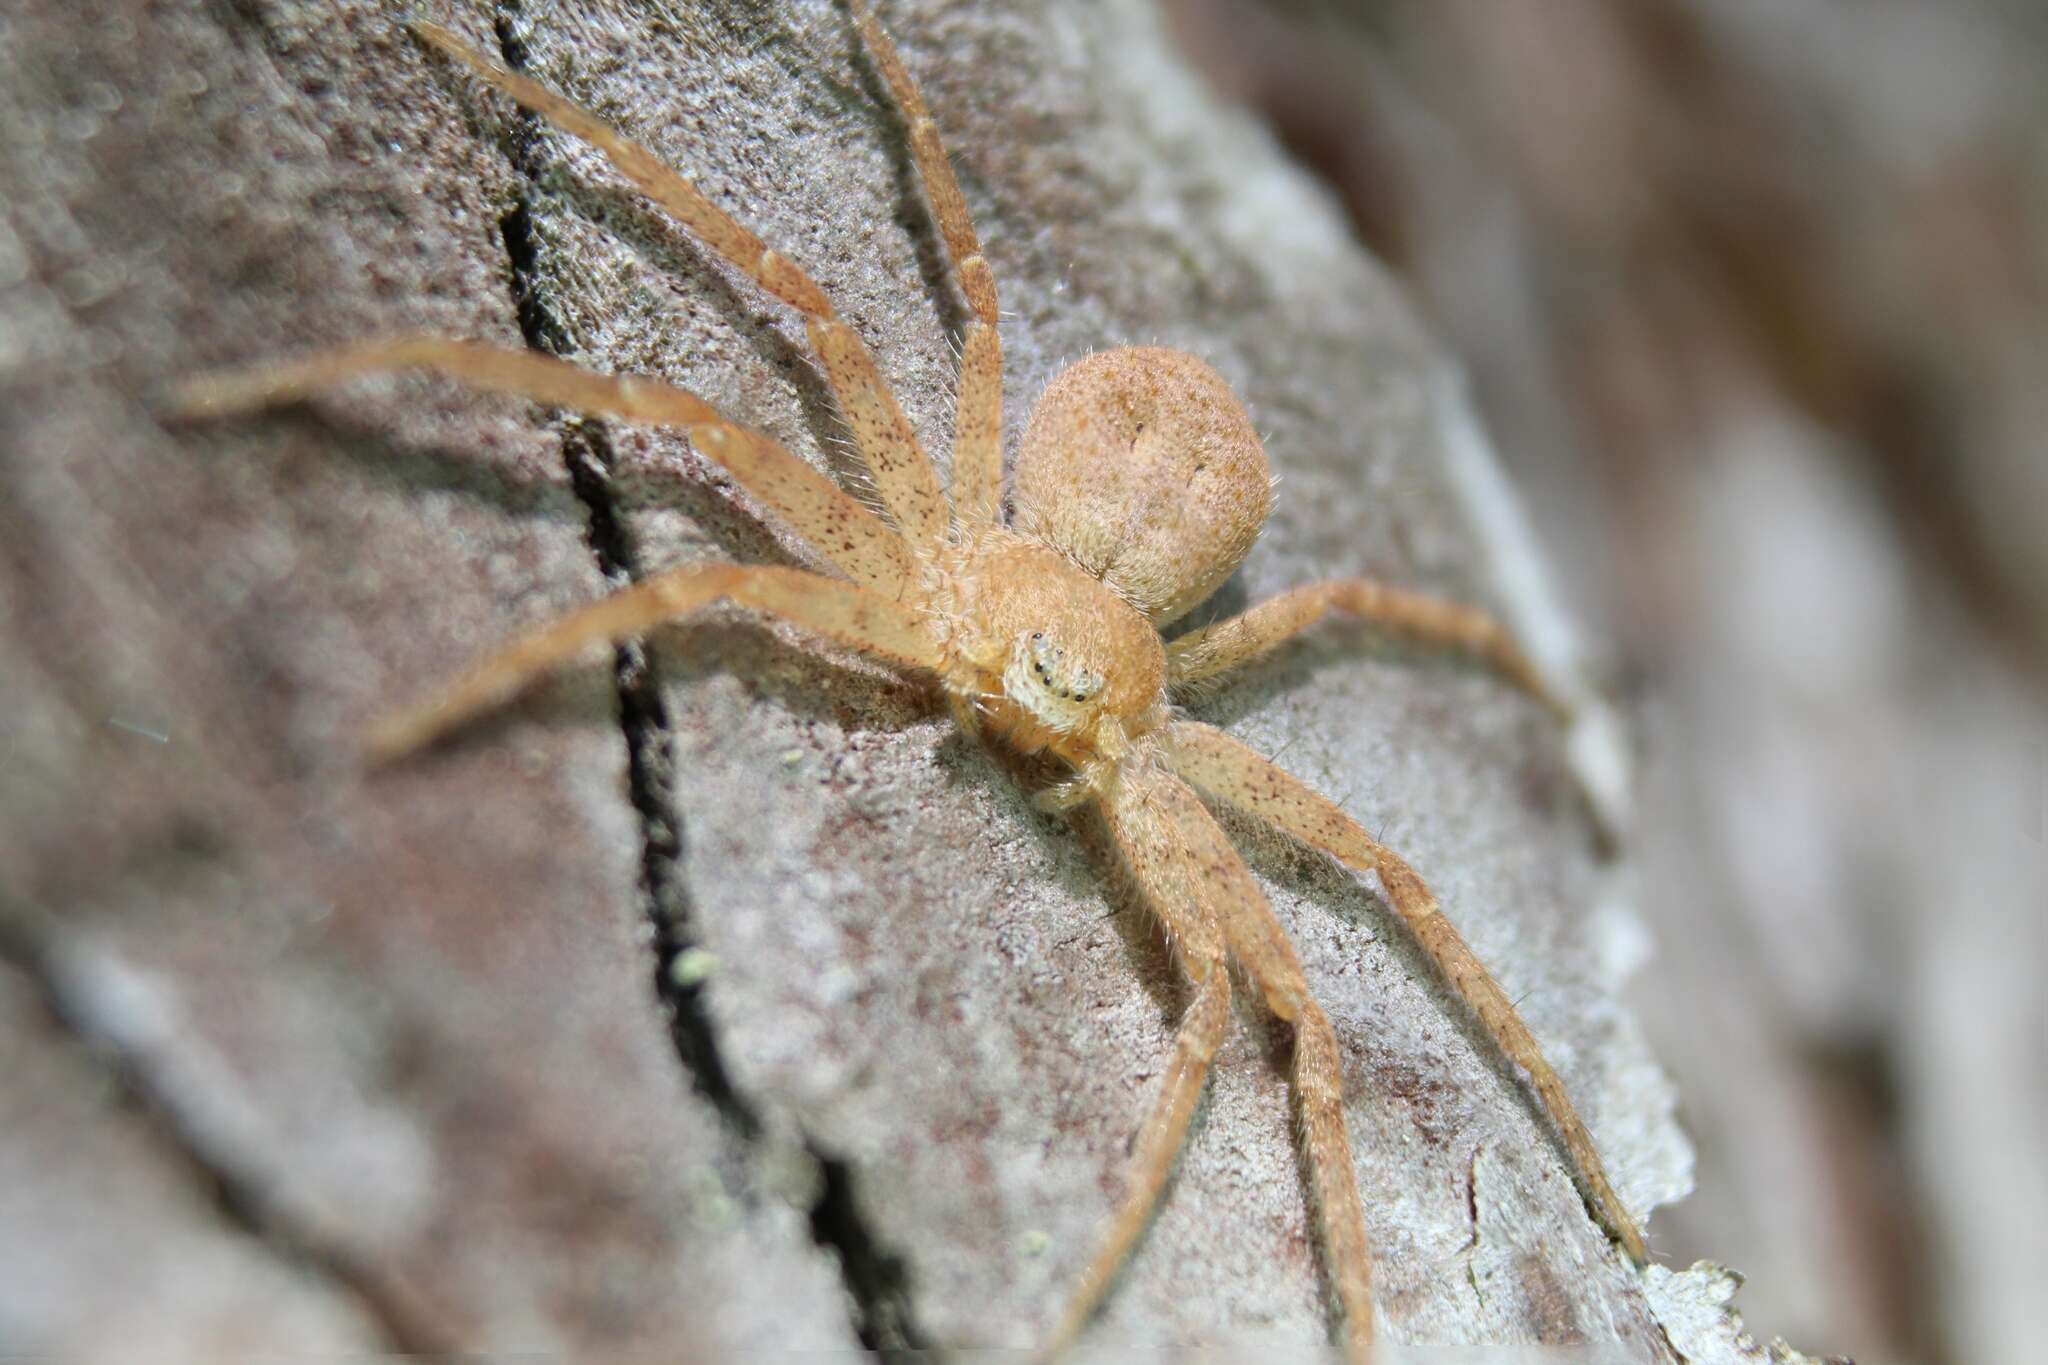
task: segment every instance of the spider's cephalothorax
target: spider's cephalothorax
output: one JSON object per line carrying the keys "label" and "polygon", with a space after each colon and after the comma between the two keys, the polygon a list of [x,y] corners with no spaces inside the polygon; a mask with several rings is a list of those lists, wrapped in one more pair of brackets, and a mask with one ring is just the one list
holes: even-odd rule
{"label": "spider's cephalothorax", "polygon": [[1243,560],[1267,515],[1271,477],[1265,454],[1243,408],[1214,369],[1187,353],[1147,346],[1098,353],[1061,371],[1034,410],[1015,467],[1011,526],[964,527],[936,556],[928,594],[937,627],[959,664],[942,675],[954,695],[977,709],[987,728],[1026,752],[1049,749],[1085,771],[1124,758],[1134,740],[1166,720],[1166,657],[1158,628],[1201,601]]}
{"label": "spider's cephalothorax", "polygon": [[1347,1133],[1336,1038],[1258,886],[1198,794],[1236,806],[1381,881],[1393,908],[1509,1058],[1525,1069],[1567,1148],[1588,1207],[1636,1261],[1645,1249],[1561,1083],[1515,1011],[1409,867],[1330,801],[1219,730],[1177,716],[1170,697],[1263,654],[1335,609],[1481,656],[1540,697],[1544,689],[1504,631],[1484,613],[1359,579],[1305,585],[1165,644],[1159,631],[1209,596],[1242,561],[1267,518],[1272,489],[1266,457],[1242,407],[1212,368],[1181,351],[1127,347],[1090,356],[1057,375],[1029,418],[1004,515],[1000,436],[1002,364],[994,281],[923,100],[864,0],[851,0],[862,38],[907,120],[912,150],[972,316],[963,336],[951,490],[945,490],[862,342],[814,281],[646,152],[579,107],[480,55],[443,28],[420,24],[419,36],[528,108],[603,151],[623,175],[766,292],[797,310],[873,480],[885,519],[771,439],[735,423],[690,392],[653,380],[601,376],[540,353],[423,336],[341,348],[297,362],[185,381],[173,401],[179,416],[213,415],[283,402],[368,372],[408,367],[602,416],[684,428],[697,449],[800,535],[836,574],[729,564],[672,569],[540,627],[370,731],[373,757],[409,753],[586,651],[723,600],[761,612],[934,679],[963,725],[1070,767],[1055,804],[1095,803],[1138,891],[1165,928],[1192,991],[1161,1093],[1135,1147],[1129,1187],[1052,1340],[1068,1341],[1095,1308],[1158,1198],[1229,1020],[1233,959],[1274,1014],[1292,1025],[1301,1134],[1349,1354],[1366,1360],[1372,1337],[1371,1261]]}
{"label": "spider's cephalothorax", "polygon": [[949,660],[940,677],[955,698],[973,710],[982,724],[1027,753],[1051,748],[1065,756],[1087,746],[1101,729],[1125,724],[1159,702],[1166,669],[1160,638],[1144,617],[1105,585],[1041,543],[998,525],[967,529],[935,556],[925,595],[931,628]]}

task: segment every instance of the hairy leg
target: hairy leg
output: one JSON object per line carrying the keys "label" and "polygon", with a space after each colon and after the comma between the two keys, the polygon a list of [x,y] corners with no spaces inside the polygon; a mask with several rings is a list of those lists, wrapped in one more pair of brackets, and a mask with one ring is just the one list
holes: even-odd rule
{"label": "hairy leg", "polygon": [[534,401],[650,425],[684,427],[700,453],[727,470],[746,490],[780,515],[811,546],[856,581],[895,597],[916,577],[911,555],[901,537],[833,482],[769,438],[726,421],[712,406],[685,390],[646,378],[600,376],[540,352],[430,337],[407,337],[340,347],[291,362],[186,378],[169,391],[167,415],[176,420],[203,419],[288,403],[363,375],[409,369],[425,370],[481,390],[518,395]]}
{"label": "hairy leg", "polygon": [[1213,1057],[1228,1029],[1230,989],[1222,932],[1182,856],[1171,813],[1154,798],[1162,783],[1155,778],[1122,783],[1101,802],[1106,824],[1143,899],[1167,931],[1176,959],[1195,987],[1195,997],[1183,1017],[1166,1078],[1133,1152],[1127,1194],[1105,1229],[1097,1250],[1079,1281],[1046,1350],[1050,1355],[1068,1346],[1097,1307],[1149,1219],[1181,1147]]}
{"label": "hairy leg", "polygon": [[637,188],[758,285],[805,316],[807,331],[885,505],[915,549],[932,549],[944,538],[949,522],[947,504],[932,467],[863,341],[838,317],[827,295],[806,273],[720,209],[693,184],[583,108],[474,51],[449,30],[422,21],[413,26],[419,36],[528,109],[600,150]]}
{"label": "hairy leg", "polygon": [[1221,930],[1228,950],[1257,985],[1269,1009],[1295,1027],[1293,1088],[1333,1286],[1344,1316],[1344,1344],[1354,1363],[1370,1359],[1373,1330],[1370,1252],[1343,1107],[1341,1069],[1335,1036],[1325,1015],[1312,998],[1295,950],[1241,857],[1195,792],[1178,778],[1160,772],[1147,776],[1149,805],[1166,829],[1186,894],[1206,906]]}
{"label": "hairy leg", "polygon": [[1344,579],[1303,586],[1284,592],[1238,615],[1176,639],[1168,648],[1170,686],[1182,688],[1211,679],[1258,658],[1311,627],[1332,611],[1340,611],[1423,642],[1461,650],[1481,659],[1561,714],[1564,710],[1502,624],[1483,611],[1362,579]]}
{"label": "hairy leg", "polygon": [[893,600],[844,581],[792,569],[728,565],[667,571],[545,624],[490,655],[411,706],[375,721],[364,738],[372,762],[384,762],[419,748],[471,718],[511,698],[529,684],[596,644],[617,642],[716,602],[727,601],[757,610],[891,662],[937,670],[941,657],[919,614]]}
{"label": "hairy leg", "polygon": [[1302,1141],[1321,1225],[1330,1276],[1344,1314],[1344,1342],[1351,1365],[1364,1365],[1372,1359],[1373,1321],[1370,1251],[1344,1110],[1341,1062],[1335,1033],[1322,1009],[1310,998],[1295,1019],[1294,1091]]}
{"label": "hairy leg", "polygon": [[1229,1028],[1229,971],[1219,962],[1207,966],[1195,985],[1195,996],[1183,1017],[1161,1090],[1134,1146],[1126,1196],[1102,1234],[1098,1249],[1080,1278],[1046,1349],[1050,1355],[1068,1348],[1094,1312],[1150,1218],[1179,1151],[1208,1074],[1209,1065]]}
{"label": "hairy leg", "polygon": [[882,73],[907,124],[911,148],[959,282],[976,317],[964,335],[954,440],[952,498],[956,516],[965,523],[992,522],[1000,519],[1002,469],[1000,441],[1003,376],[996,285],[939,134],[919,91],[866,0],[852,0],[852,9],[863,40]]}
{"label": "hairy leg", "polygon": [[1544,1105],[1562,1135],[1590,1209],[1635,1262],[1648,1258],[1639,1228],[1612,1187],[1592,1140],[1558,1077],[1514,1007],[1447,918],[1424,883],[1405,862],[1377,842],[1335,804],[1232,737],[1210,726],[1178,721],[1166,728],[1166,753],[1174,769],[1203,790],[1332,855],[1357,871],[1376,870],[1396,911],[1507,1056],[1527,1071]]}

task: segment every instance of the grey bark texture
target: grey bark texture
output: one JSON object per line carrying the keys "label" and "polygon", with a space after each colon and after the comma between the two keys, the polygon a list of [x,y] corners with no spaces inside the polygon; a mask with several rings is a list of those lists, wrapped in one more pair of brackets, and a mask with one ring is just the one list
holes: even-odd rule
{"label": "grey bark texture", "polygon": [[[844,469],[839,423],[792,320],[632,198],[602,164],[419,49],[386,6],[244,3],[152,9],[25,5],[0,21],[0,460],[1,925],[6,1117],[0,1143],[0,1349],[207,1359],[249,1349],[535,1350],[614,1358],[1030,1345],[1054,1318],[1120,1188],[1127,1141],[1151,1100],[1182,997],[1155,931],[1123,894],[1094,825],[1042,816],[917,684],[736,615],[713,615],[565,676],[455,743],[389,773],[360,771],[355,727],[520,626],[590,598],[623,574],[702,559],[811,562],[678,437],[574,420],[421,382],[373,383],[265,418],[168,432],[148,400],[173,375],[412,330],[546,345],[595,368],[667,376],[824,465]],[[1247,399],[1281,477],[1274,520],[1220,610],[1326,574],[1365,572],[1504,608],[1553,656],[1562,648],[1446,363],[1319,194],[1177,64],[1141,3],[900,4],[884,11],[946,134],[1004,294],[1010,431],[1057,367],[1095,347],[1154,340],[1205,355]],[[1427,876],[1562,1070],[1631,1205],[1644,1213],[1689,1187],[1672,1094],[1615,996],[1641,951],[1586,801],[1590,775],[1544,712],[1484,672],[1335,630],[1257,669],[1199,711],[1338,797]],[[1718,1276],[1630,1270],[1590,1220],[1531,1098],[1401,932],[1370,883],[1233,821],[1340,1033],[1386,1334],[1397,1343],[1588,1343],[1623,1360],[1762,1358],[1732,1328]],[[626,128],[815,274],[871,344],[925,442],[944,459],[957,303],[894,115],[838,6],[585,4],[435,14]],[[1087,1342],[1091,1353],[1209,1339],[1313,1356],[1329,1322],[1284,1081],[1286,1038],[1245,1005],[1162,1211]]]}
{"label": "grey bark texture", "polygon": [[1658,1246],[1675,1264],[1708,1254],[1745,1269],[1748,1318],[1863,1361],[2031,1365],[2042,1356],[2034,1283],[2048,1251],[2048,1031],[2040,996],[2048,883],[2048,537],[2042,536],[2048,385],[2048,8],[2012,0],[1786,5],[1770,0],[1391,0],[1360,7],[1275,0],[1171,0],[1186,40],[1222,84],[1246,92],[1342,192],[1356,223],[1470,367],[1474,390],[1572,597],[1600,622],[1648,741],[1630,840],[1659,957],[1632,1003],[1681,1092],[1698,1153],[1697,1194],[1658,1218]]}

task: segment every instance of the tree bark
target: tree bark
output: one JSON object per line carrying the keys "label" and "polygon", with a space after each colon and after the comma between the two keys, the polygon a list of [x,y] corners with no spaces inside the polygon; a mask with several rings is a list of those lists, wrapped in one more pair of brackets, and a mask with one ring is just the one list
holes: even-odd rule
{"label": "tree bark", "polygon": [[[1127,1142],[1150,1100],[1182,998],[1153,928],[1124,897],[1094,826],[1043,816],[917,685],[736,615],[715,615],[556,681],[454,744],[387,773],[359,768],[356,727],[490,644],[631,574],[705,558],[811,562],[683,441],[409,381],[361,384],[290,413],[167,431],[149,398],[171,376],[373,335],[421,331],[541,345],[598,369],[662,375],[837,470],[840,426],[794,320],[633,198],[592,152],[546,131],[407,38],[395,7],[250,3],[223,6],[25,5],[0,44],[7,238],[0,241],[7,762],[0,784],[8,1070],[7,1105],[0,1317],[25,1348],[103,1356],[136,1332],[201,1359],[224,1345],[728,1356],[752,1349],[1027,1346],[1051,1323],[1120,1187]],[[943,129],[1004,295],[1010,432],[1059,365],[1097,347],[1155,340],[1204,355],[1247,399],[1281,477],[1273,521],[1219,610],[1325,575],[1365,572],[1506,609],[1556,668],[1571,660],[1450,368],[1322,196],[1177,64],[1143,4],[894,5],[884,12]],[[1540,708],[1482,671],[1336,629],[1278,656],[1198,710],[1339,798],[1418,868],[1545,1042],[1631,1205],[1646,1213],[1690,1182],[1672,1094],[1616,997],[1635,942],[1572,745]],[[1676,1346],[1659,1307],[1713,1280],[1631,1270],[1588,1217],[1538,1108],[1366,883],[1240,822],[1234,824],[1340,1033],[1386,1335],[1423,1343],[1602,1341],[1630,1361],[1739,1358]],[[664,17],[616,3],[436,15],[634,134],[815,275],[872,345],[914,425],[943,462],[961,312],[894,113],[839,7],[720,2]],[[1327,1337],[1324,1283],[1285,1096],[1285,1038],[1245,1004],[1166,1202],[1086,1346],[1224,1339],[1306,1350]]]}

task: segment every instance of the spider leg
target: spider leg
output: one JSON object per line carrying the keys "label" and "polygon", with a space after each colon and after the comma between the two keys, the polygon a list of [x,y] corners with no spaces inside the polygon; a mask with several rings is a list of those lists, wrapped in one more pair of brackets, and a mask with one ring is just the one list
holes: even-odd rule
{"label": "spider leg", "polygon": [[1230,993],[1229,972],[1220,960],[1204,967],[1195,984],[1196,995],[1182,1019],[1163,1085],[1134,1147],[1127,1195],[1102,1235],[1098,1250],[1077,1284],[1047,1348],[1047,1356],[1061,1352],[1071,1344],[1101,1302],[1115,1276],[1148,1221],[1185,1138],[1187,1128],[1206,1081],[1211,1060],[1228,1030]]}
{"label": "spider leg", "polygon": [[883,501],[898,526],[916,549],[932,549],[944,537],[950,517],[934,470],[863,341],[838,316],[825,292],[801,269],[723,211],[689,181],[585,109],[476,52],[448,30],[432,23],[416,22],[414,33],[520,104],[601,151],[626,178],[703,242],[770,294],[802,313],[808,334]]}
{"label": "spider leg", "polygon": [[937,669],[941,657],[918,612],[855,584],[795,569],[726,565],[665,571],[540,626],[477,663],[409,707],[376,720],[364,736],[371,761],[384,762],[417,749],[482,712],[509,699],[527,685],[596,644],[621,641],[720,600],[752,608],[894,663]]}
{"label": "spider leg", "polygon": [[599,375],[540,352],[430,337],[405,337],[338,347],[292,362],[189,377],[169,392],[167,415],[176,421],[208,418],[291,402],[365,374],[420,368],[480,390],[513,394],[538,402],[645,424],[684,427],[701,454],[727,470],[747,491],[776,512],[810,545],[854,580],[894,597],[916,578],[911,554],[904,540],[852,496],[773,440],[727,421],[715,409],[688,391],[651,379]]}
{"label": "spider leg", "polygon": [[1178,689],[1212,679],[1268,653],[1334,611],[1341,611],[1423,642],[1464,651],[1484,661],[1562,715],[1566,710],[1547,688],[1534,667],[1499,621],[1483,611],[1363,579],[1340,579],[1299,587],[1282,593],[1234,617],[1179,637],[1168,646],[1169,685]]}
{"label": "spider leg", "polygon": [[1643,1264],[1648,1256],[1639,1228],[1611,1184],[1591,1138],[1559,1079],[1517,1011],[1447,918],[1424,883],[1406,863],[1375,840],[1334,803],[1238,741],[1213,727],[1183,720],[1166,727],[1166,754],[1174,770],[1203,790],[1328,853],[1356,871],[1376,870],[1395,910],[1506,1055],[1528,1072],[1539,1096],[1563,1138],[1590,1210],[1636,1263]]}
{"label": "spider leg", "polygon": [[1078,1283],[1046,1350],[1048,1357],[1066,1348],[1092,1315],[1150,1217],[1180,1149],[1214,1055],[1228,1028],[1230,988],[1221,930],[1180,849],[1170,811],[1158,797],[1174,780],[1164,775],[1134,775],[1102,800],[1106,823],[1143,898],[1167,930],[1176,960],[1195,986],[1196,996],[1184,1014],[1165,1081],[1133,1151],[1127,1195],[1104,1231],[1096,1253]]}
{"label": "spider leg", "polygon": [[908,126],[911,148],[960,285],[975,315],[963,338],[953,457],[952,498],[956,516],[965,523],[992,523],[1000,520],[1002,460],[1000,443],[1003,375],[996,286],[936,126],[917,87],[867,0],[852,0],[852,10],[864,43],[881,71]]}
{"label": "spider leg", "polygon": [[1309,994],[1291,945],[1234,848],[1191,788],[1168,773],[1127,767],[1102,802],[1110,830],[1145,898],[1174,934],[1176,951],[1199,991],[1177,1038],[1174,1064],[1134,1156],[1131,1188],[1063,1317],[1054,1350],[1068,1341],[1091,1313],[1149,1217],[1183,1140],[1208,1064],[1227,1026],[1228,988],[1220,957],[1224,948],[1242,964],[1276,1014],[1292,1023],[1296,1032],[1294,1088],[1332,1276],[1345,1317],[1345,1344],[1354,1362],[1369,1360],[1372,1329],[1369,1252],[1344,1117],[1341,1074],[1334,1031]]}

